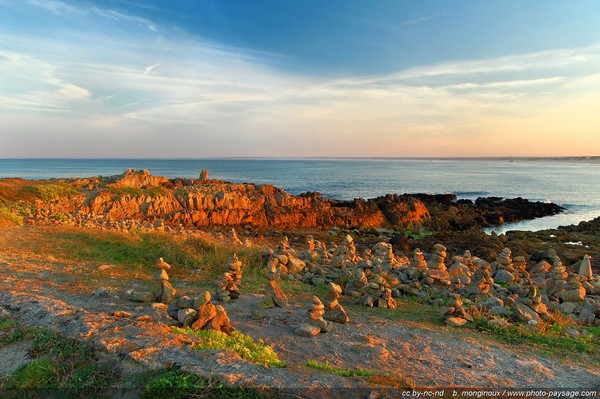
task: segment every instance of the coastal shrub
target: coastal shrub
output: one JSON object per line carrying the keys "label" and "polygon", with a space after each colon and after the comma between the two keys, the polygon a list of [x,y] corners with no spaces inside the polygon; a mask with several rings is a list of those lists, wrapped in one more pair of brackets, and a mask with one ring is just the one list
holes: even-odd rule
{"label": "coastal shrub", "polygon": [[41,185],[27,186],[23,187],[24,190],[29,191],[33,193],[39,198],[43,200],[52,200],[66,197],[71,198],[81,193],[71,187],[54,184],[43,184]]}
{"label": "coastal shrub", "polygon": [[0,203],[0,220],[3,220],[7,222],[11,225],[23,226],[23,217],[22,215],[13,213],[13,212],[10,206],[3,204]]}
{"label": "coastal shrub", "polygon": [[188,373],[175,369],[150,374],[141,394],[141,399],[172,399],[195,398],[236,399],[257,399],[261,398],[260,392],[252,388],[228,387],[215,381],[205,379],[193,374]]}
{"label": "coastal shrub", "polygon": [[274,367],[285,367],[285,363],[279,359],[277,354],[271,347],[267,345],[261,340],[256,341],[251,337],[235,331],[230,335],[225,334],[214,330],[195,330],[188,328],[171,327],[174,333],[181,334],[192,335],[201,339],[200,343],[196,344],[192,349],[199,350],[206,350],[210,349],[217,350],[232,350],[238,354],[241,358],[252,362],[259,365]]}
{"label": "coastal shrub", "polygon": [[310,359],[304,364],[308,367],[330,372],[332,372],[340,376],[345,377],[366,377],[375,375],[377,371],[365,369],[360,367],[354,369],[338,367],[331,365],[329,361],[322,362],[317,360]]}
{"label": "coastal shrub", "polygon": [[132,187],[110,187],[109,192],[114,195],[113,200],[117,199],[121,196],[128,196],[135,197],[140,196],[144,193],[141,189]]}

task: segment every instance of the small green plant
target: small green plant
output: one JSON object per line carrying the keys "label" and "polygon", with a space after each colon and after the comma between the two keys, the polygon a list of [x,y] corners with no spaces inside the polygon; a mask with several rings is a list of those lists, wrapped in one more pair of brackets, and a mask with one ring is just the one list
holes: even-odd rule
{"label": "small green plant", "polygon": [[277,354],[271,347],[267,345],[261,340],[255,341],[252,337],[240,333],[236,331],[229,335],[213,330],[195,330],[188,328],[182,328],[172,327],[173,332],[179,334],[193,335],[200,338],[201,342],[193,347],[193,349],[200,350],[214,349],[219,350],[232,350],[237,353],[240,357],[256,364],[273,367],[285,367],[285,363],[279,359]]}
{"label": "small green plant", "polygon": [[9,389],[29,389],[54,388],[58,372],[54,363],[49,358],[44,358],[40,359],[34,360],[18,368],[8,379],[5,386]]}
{"label": "small green plant", "polygon": [[411,239],[419,240],[431,235],[435,234],[435,232],[430,230],[422,229],[410,230],[412,229],[408,229],[403,232],[405,236]]}
{"label": "small green plant", "polygon": [[10,343],[15,342],[20,340],[26,336],[28,332],[23,325],[16,320],[8,318],[0,317],[0,344],[5,343]]}
{"label": "small green plant", "polygon": [[308,367],[330,372],[332,372],[340,376],[345,377],[367,377],[375,375],[377,373],[373,370],[370,370],[359,367],[355,369],[346,368],[338,367],[331,365],[329,361],[321,362],[317,360],[310,359],[304,364]]}
{"label": "small green plant", "polygon": [[174,369],[151,374],[143,377],[147,380],[141,395],[141,399],[172,399],[195,398],[240,399],[257,399],[261,398],[259,391],[250,388],[228,387],[215,381],[204,379],[196,375],[184,372]]}

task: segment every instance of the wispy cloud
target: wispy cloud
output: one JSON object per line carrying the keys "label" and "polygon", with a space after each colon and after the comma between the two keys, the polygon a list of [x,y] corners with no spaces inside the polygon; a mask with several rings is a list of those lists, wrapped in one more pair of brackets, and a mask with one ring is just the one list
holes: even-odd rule
{"label": "wispy cloud", "polygon": [[404,26],[417,24],[423,22],[433,19],[449,15],[449,14],[445,12],[443,13],[438,13],[430,15],[420,17],[404,21],[399,24],[403,26]]}
{"label": "wispy cloud", "polygon": [[149,74],[159,66],[160,66],[160,63],[156,63],[148,66],[144,68],[144,75],[148,75]]}

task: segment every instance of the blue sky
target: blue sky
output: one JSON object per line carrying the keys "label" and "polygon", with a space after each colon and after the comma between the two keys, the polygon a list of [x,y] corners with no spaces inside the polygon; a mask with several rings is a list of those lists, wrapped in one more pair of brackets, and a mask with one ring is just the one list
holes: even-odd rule
{"label": "blue sky", "polygon": [[136,157],[303,156],[439,156],[600,155],[600,3],[596,1],[413,1],[385,0],[276,1],[0,0],[0,157]]}

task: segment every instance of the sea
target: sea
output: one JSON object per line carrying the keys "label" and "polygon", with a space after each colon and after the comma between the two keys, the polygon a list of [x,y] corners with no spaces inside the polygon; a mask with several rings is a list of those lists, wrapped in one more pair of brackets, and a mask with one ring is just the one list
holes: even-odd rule
{"label": "sea", "polygon": [[566,208],[565,212],[554,216],[505,225],[489,230],[502,233],[508,230],[540,230],[578,223],[600,216],[600,157],[572,157],[568,158],[393,158],[338,158],[278,159],[246,158],[190,159],[0,159],[0,177],[19,177],[27,179],[38,179],[118,175],[127,169],[148,169],[152,174],[170,177],[198,177],[202,168],[209,170],[209,177],[228,181],[275,185],[294,195],[309,191],[320,192],[324,197],[347,200],[358,198],[371,198],[391,193],[428,193],[432,194],[455,193],[458,198],[473,199],[490,196],[509,198],[520,197],[535,201],[553,202]]}

